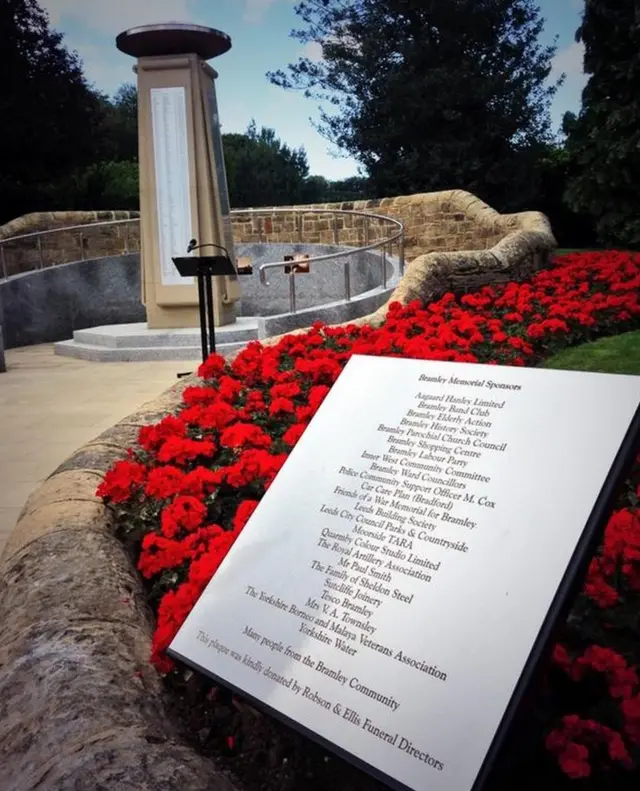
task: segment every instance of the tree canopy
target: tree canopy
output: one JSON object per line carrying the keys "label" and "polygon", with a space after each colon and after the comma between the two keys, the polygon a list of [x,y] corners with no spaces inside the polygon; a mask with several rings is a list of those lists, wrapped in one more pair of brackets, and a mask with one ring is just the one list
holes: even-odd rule
{"label": "tree canopy", "polygon": [[104,115],[99,136],[104,142],[104,151],[107,158],[117,161],[138,161],[138,111],[137,88],[135,84],[125,82],[117,91],[111,100],[103,96],[103,105]]}
{"label": "tree canopy", "polygon": [[95,155],[95,142],[92,133],[100,122],[102,111],[99,99],[86,82],[78,56],[63,47],[61,34],[50,28],[48,16],[34,0],[0,0],[0,71],[4,86],[0,94],[0,155],[2,159],[0,170],[0,217],[9,218],[34,209],[34,197],[46,191],[46,184],[64,174],[74,167],[90,162]]}
{"label": "tree canopy", "polygon": [[303,186],[309,173],[306,151],[302,149],[292,149],[277,138],[275,130],[263,127],[259,130],[253,120],[244,134],[231,133],[223,135],[223,146],[231,206],[241,208],[260,206],[275,206],[301,202],[303,194]]}
{"label": "tree canopy", "polygon": [[636,0],[586,0],[583,21],[576,38],[585,45],[584,70],[590,76],[582,96],[582,110],[577,118],[567,118],[565,124],[568,135],[567,152],[574,165],[567,192],[567,201],[574,210],[589,213],[595,220],[599,238],[605,244],[625,245],[636,249],[640,244],[640,199],[637,192],[640,179],[640,10]]}
{"label": "tree canopy", "polygon": [[322,48],[322,60],[315,62],[306,57],[267,76],[277,86],[302,90],[306,96],[330,103],[333,109],[321,112],[320,131],[336,145],[353,156],[366,167],[377,193],[386,195],[464,187],[503,209],[526,203],[536,189],[532,175],[539,152],[551,140],[549,106],[557,86],[548,84],[555,48],[539,43],[544,21],[532,0],[304,0],[295,9],[304,26],[291,34],[302,43],[317,42]]}

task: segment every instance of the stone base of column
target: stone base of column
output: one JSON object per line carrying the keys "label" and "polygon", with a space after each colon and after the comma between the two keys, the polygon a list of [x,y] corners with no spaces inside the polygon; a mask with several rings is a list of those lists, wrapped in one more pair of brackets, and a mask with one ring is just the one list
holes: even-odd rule
{"label": "stone base of column", "polygon": [[153,304],[146,306],[147,320],[149,329],[159,329],[196,328],[200,327],[199,310],[197,306],[173,306],[166,308]]}
{"label": "stone base of column", "polygon": [[[165,307],[157,304],[146,304],[147,321],[149,329],[200,328],[199,308],[197,305],[173,305]],[[216,327],[225,326],[235,322],[236,318],[234,305],[226,305],[215,304],[214,322]]]}

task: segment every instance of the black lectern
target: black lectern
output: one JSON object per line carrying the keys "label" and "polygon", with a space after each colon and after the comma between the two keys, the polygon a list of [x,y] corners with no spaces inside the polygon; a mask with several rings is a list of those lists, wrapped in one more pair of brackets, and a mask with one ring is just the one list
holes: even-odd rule
{"label": "black lectern", "polygon": [[[196,277],[198,286],[199,311],[201,335],[202,357],[204,363],[208,356],[216,351],[215,339],[214,311],[212,281],[212,277],[231,276],[245,273],[237,272],[225,248],[217,245],[209,244],[198,245],[195,239],[190,241],[187,252],[203,247],[213,247],[223,251],[225,255],[205,256],[192,256],[176,257],[172,259],[181,277]],[[180,373],[179,377],[189,375]]]}

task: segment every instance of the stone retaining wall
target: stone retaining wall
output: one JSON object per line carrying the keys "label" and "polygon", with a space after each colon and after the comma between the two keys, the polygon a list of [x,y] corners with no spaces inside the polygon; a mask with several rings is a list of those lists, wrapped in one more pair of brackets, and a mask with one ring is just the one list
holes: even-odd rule
{"label": "stone retaining wall", "polygon": [[68,264],[25,273],[0,282],[0,316],[6,348],[10,348],[69,340],[76,330],[105,325],[141,322],[146,322],[146,312],[141,300],[139,254],[130,254]]}
{"label": "stone retaining wall", "polygon": [[[0,227],[0,241],[9,240],[0,246],[0,277],[14,275],[64,263],[111,256],[116,256],[139,251],[140,247],[139,222],[118,225],[91,227],[95,223],[139,218],[139,212],[125,211],[85,211],[81,212],[48,212],[32,213],[16,219]],[[12,237],[81,225],[85,228],[11,241]]]}
{"label": "stone retaining wall", "polygon": [[[503,216],[471,194],[460,190],[454,190],[374,200],[300,206],[295,208],[336,209],[369,212],[401,220],[405,225],[405,257],[409,261],[425,253],[489,249],[511,232],[533,230],[540,226],[541,215],[537,211]],[[358,215],[346,216],[310,213],[295,216],[294,212],[274,211],[260,209],[260,216],[252,216],[239,210],[231,216],[235,242],[297,243],[363,245],[367,237],[371,243],[394,233],[391,224],[386,222],[368,222]],[[139,224],[132,223],[124,226],[110,226],[41,237],[42,256],[46,266],[89,258],[118,255],[139,250]],[[70,212],[29,214],[0,227],[0,240],[13,236],[58,227],[140,216],[137,212]],[[35,239],[17,241],[5,246],[5,264],[8,274],[14,274],[40,266],[40,252]]]}

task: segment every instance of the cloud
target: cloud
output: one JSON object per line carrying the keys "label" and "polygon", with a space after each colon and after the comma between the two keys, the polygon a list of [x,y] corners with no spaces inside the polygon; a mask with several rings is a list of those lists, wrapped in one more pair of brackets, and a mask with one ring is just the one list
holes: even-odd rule
{"label": "cloud", "polygon": [[52,26],[65,33],[65,45],[79,53],[87,79],[101,89],[111,93],[123,82],[135,82],[135,76],[132,72],[133,61],[119,53],[115,47],[115,38],[120,32],[140,25],[174,21],[186,23],[200,21],[193,9],[197,4],[190,0],[115,0],[39,0],[40,4],[50,15]]}
{"label": "cloud", "polygon": [[133,70],[134,60],[117,52],[112,44],[101,46],[82,40],[72,42],[73,47],[78,53],[82,62],[84,73],[89,83],[93,83],[96,89],[111,94],[115,93],[118,87],[124,83],[136,83],[137,78]]}
{"label": "cloud", "polygon": [[554,56],[552,69],[554,74],[560,74],[565,73],[568,78],[583,75],[584,45],[582,42],[575,42],[560,51]]}
{"label": "cloud", "polygon": [[40,5],[49,13],[53,27],[63,28],[70,23],[74,23],[92,31],[105,35],[116,35],[125,30],[138,25],[172,21],[185,22],[196,22],[190,0],[123,0],[110,1],[106,0],[40,0]]}
{"label": "cloud", "polygon": [[243,20],[251,24],[260,24],[264,19],[270,9],[278,0],[244,0],[244,7]]}

